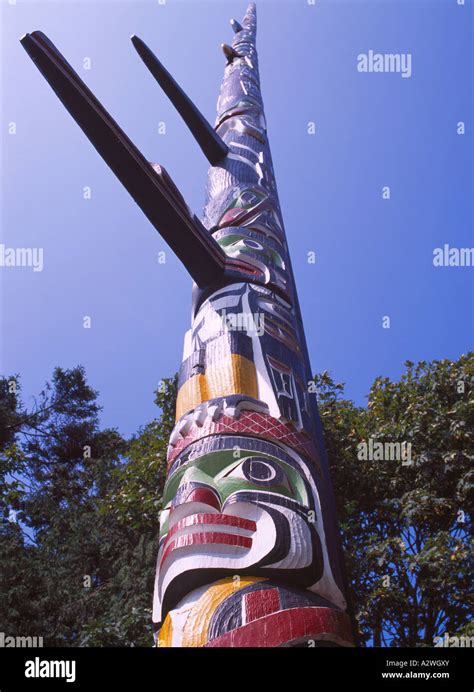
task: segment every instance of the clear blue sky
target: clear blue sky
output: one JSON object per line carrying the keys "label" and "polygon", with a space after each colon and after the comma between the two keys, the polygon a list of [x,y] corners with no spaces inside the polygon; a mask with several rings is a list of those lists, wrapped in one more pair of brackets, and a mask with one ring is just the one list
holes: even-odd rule
{"label": "clear blue sky", "polygon": [[[458,7],[456,0],[364,1],[317,0],[313,7],[306,0],[258,1],[258,45],[263,94],[278,185],[314,372],[328,369],[336,379],[347,382],[347,394],[360,404],[377,374],[398,378],[406,359],[456,358],[473,346],[472,268],[432,266],[434,247],[472,247],[472,76],[473,54],[471,0]],[[103,406],[103,422],[129,435],[154,415],[153,391],[162,377],[171,376],[180,365],[184,333],[190,322],[191,279],[169,250],[164,266],[157,258],[166,245],[108,169],[31,62],[17,40],[26,32],[39,29],[48,34],[113,116],[149,159],[165,165],[191,206],[199,214],[203,203],[207,164],[198,147],[133,50],[128,36],[135,32],[148,43],[208,118],[212,120],[225,61],[218,44],[231,38],[230,17],[241,18],[247,3],[234,0],[145,2],[22,2],[2,2],[2,239],[8,247],[43,247],[44,271],[35,273],[29,268],[1,268],[1,373],[21,375],[25,400],[40,390],[56,365],[67,367],[83,364]],[[362,74],[357,71],[357,55],[370,50],[385,53],[412,53],[412,75],[408,80],[397,74]],[[466,135],[456,134],[457,121],[466,121]],[[382,200],[382,186],[391,186],[391,200]],[[307,122],[316,122],[316,135],[307,135]],[[93,199],[83,200],[83,187],[90,185]],[[83,329],[83,316],[92,316],[92,329]],[[307,264],[307,252],[316,251],[316,264]],[[159,121],[166,122],[166,135],[157,135]],[[391,329],[382,329],[383,316],[391,317]],[[83,58],[91,58],[91,70],[83,70]],[[10,122],[16,122],[16,135],[7,134]]]}

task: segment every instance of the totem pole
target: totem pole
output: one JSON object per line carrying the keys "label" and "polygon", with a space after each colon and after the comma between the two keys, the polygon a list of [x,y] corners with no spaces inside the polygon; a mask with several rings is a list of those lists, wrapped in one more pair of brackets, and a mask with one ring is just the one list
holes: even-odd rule
{"label": "totem pole", "polygon": [[154,596],[153,617],[157,645],[166,647],[321,646],[351,646],[352,640],[340,544],[329,473],[315,397],[311,392],[311,371],[274,176],[260,88],[256,45],[256,8],[251,3],[241,24],[232,19],[233,44],[222,46],[227,63],[217,107],[217,121],[213,129],[151,51],[137,36],[132,37],[133,46],[189,127],[210,163],[202,223],[190,210],[163,166],[149,163],[93,95],[47,37],[38,31],[24,36],[21,43],[84,132],[194,278],[192,327],[186,334],[178,385],[176,424],[169,442],[167,480],[164,492]]}

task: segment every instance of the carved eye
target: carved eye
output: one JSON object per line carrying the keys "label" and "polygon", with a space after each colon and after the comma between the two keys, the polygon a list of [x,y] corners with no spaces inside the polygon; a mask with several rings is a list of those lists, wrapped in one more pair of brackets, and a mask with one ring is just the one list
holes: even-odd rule
{"label": "carved eye", "polygon": [[263,251],[263,246],[258,242],[252,239],[244,239],[242,242],[244,246],[248,247],[248,248],[261,251],[262,249]]}
{"label": "carved eye", "polygon": [[263,251],[263,246],[259,243],[252,239],[244,238],[240,238],[236,240],[226,247],[231,248],[234,253],[245,251],[245,249],[256,251]]}
{"label": "carved eye", "polygon": [[225,478],[240,478],[249,482],[255,485],[264,486],[275,486],[279,485],[291,490],[289,479],[280,466],[271,460],[255,456],[246,458],[229,473]]}

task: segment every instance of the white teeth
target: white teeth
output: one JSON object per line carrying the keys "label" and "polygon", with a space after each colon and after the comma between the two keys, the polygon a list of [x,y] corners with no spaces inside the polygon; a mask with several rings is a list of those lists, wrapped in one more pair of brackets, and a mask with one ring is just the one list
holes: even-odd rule
{"label": "white teeth", "polygon": [[214,404],[208,407],[208,409],[209,416],[210,416],[212,421],[217,421],[220,416],[222,412],[221,408],[218,404]]}
{"label": "white teeth", "polygon": [[218,421],[222,414],[233,419],[238,420],[242,409],[247,410],[268,411],[267,407],[263,404],[258,405],[251,402],[241,402],[236,406],[229,406],[225,400],[209,405],[206,403],[200,405],[183,417],[176,425],[170,437],[169,443],[172,448],[179,442],[181,437],[185,437],[191,430],[193,426],[202,427],[208,418],[214,422]]}
{"label": "white teeth", "polygon": [[191,418],[187,417],[181,421],[180,422],[177,427],[178,433],[183,437],[187,435],[187,434],[190,430],[192,426],[192,422]]}
{"label": "white teeth", "polygon": [[240,411],[235,407],[225,406],[224,410],[223,411],[224,415],[235,419],[236,421],[240,416]]}
{"label": "white teeth", "polygon": [[198,427],[202,427],[207,417],[208,413],[207,406],[197,408],[194,412],[193,417],[194,421]]}
{"label": "white teeth", "polygon": [[177,429],[175,428],[172,432],[170,436],[169,443],[171,446],[175,446],[180,440],[180,435]]}

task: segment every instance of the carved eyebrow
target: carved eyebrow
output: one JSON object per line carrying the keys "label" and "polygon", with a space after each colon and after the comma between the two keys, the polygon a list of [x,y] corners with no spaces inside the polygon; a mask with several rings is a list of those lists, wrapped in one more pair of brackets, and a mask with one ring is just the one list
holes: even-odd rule
{"label": "carved eyebrow", "polygon": [[231,465],[230,468],[225,468],[218,473],[215,478],[218,479],[224,478],[226,477],[234,470],[245,461],[246,458],[248,458],[248,455],[242,458],[241,458]]}

